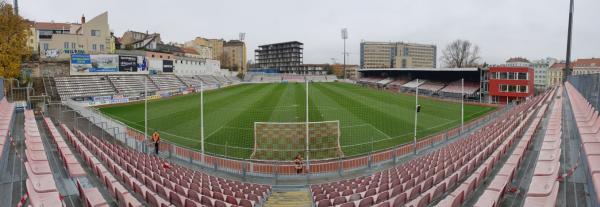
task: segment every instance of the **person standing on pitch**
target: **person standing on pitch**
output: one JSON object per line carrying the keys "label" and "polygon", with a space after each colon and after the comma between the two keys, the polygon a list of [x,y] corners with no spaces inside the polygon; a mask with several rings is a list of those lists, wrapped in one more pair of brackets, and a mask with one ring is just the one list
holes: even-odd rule
{"label": "person standing on pitch", "polygon": [[154,142],[155,148],[155,154],[158,155],[159,151],[160,136],[158,132],[157,133],[156,129],[152,135],[152,141]]}
{"label": "person standing on pitch", "polygon": [[297,154],[297,156],[296,156],[294,161],[297,174],[301,174],[303,170],[303,164],[304,164],[301,154]]}

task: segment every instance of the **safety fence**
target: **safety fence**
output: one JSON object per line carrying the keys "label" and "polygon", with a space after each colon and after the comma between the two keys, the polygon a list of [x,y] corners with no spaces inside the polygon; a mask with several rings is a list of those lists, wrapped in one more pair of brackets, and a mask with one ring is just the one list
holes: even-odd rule
{"label": "safety fence", "polygon": [[597,109],[600,109],[600,74],[586,74],[584,75],[577,75],[569,76],[568,80],[583,96],[585,98]]}
{"label": "safety fence", "polygon": [[[358,155],[319,160],[309,160],[304,166],[303,173],[297,175],[295,163],[287,161],[271,161],[251,160],[224,156],[224,154],[213,154],[207,153],[203,154],[197,149],[181,146],[165,140],[161,141],[159,147],[161,155],[207,169],[243,176],[270,177],[287,176],[295,177],[300,176],[335,176],[358,170],[375,168],[386,163],[395,163],[404,157],[425,150],[433,148],[471,131],[487,123],[494,118],[510,109],[512,105],[499,107],[496,111],[466,123],[461,130],[461,126],[417,140],[416,151],[412,142],[399,145],[392,145],[387,148]],[[149,153],[149,141],[142,132],[103,114],[95,109],[73,101],[69,101],[62,103],[57,103],[60,112],[61,120],[70,119],[74,120],[74,126],[85,131],[87,125],[79,124],[78,120],[85,119],[99,128],[105,133],[131,148],[142,152]],[[67,118],[64,112],[75,112]]]}

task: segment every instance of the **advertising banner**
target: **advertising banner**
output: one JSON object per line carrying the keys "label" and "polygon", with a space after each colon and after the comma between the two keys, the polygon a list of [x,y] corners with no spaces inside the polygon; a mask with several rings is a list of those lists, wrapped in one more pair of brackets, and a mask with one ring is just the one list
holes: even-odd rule
{"label": "advertising banner", "polygon": [[88,54],[71,54],[71,62],[70,75],[95,75],[118,74],[125,74],[129,73],[134,74],[147,74],[147,61],[145,57],[141,56],[134,56],[107,54],[92,55]]}
{"label": "advertising banner", "polygon": [[173,71],[174,66],[173,65],[173,60],[163,60],[163,72],[168,73],[172,73]]}
{"label": "advertising banner", "polygon": [[147,69],[147,61],[145,57],[143,56],[134,56],[120,55],[119,58],[119,72],[139,72],[146,71]]}

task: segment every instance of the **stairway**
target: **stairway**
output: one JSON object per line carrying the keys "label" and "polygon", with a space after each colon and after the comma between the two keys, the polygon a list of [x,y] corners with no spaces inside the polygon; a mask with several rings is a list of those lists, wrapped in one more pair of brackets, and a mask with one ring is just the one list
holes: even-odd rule
{"label": "stairway", "polygon": [[309,192],[305,187],[301,189],[285,190],[280,190],[274,189],[272,194],[269,198],[267,202],[265,203],[264,207],[312,207],[313,202]]}

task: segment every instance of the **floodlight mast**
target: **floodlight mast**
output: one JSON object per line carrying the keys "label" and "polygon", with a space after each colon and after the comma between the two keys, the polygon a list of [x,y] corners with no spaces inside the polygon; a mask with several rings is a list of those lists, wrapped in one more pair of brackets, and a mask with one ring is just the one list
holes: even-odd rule
{"label": "floodlight mast", "polygon": [[308,92],[309,92],[308,86],[309,88],[309,83],[308,79],[305,79],[306,91],[306,133],[305,143],[306,141],[306,167],[307,175],[310,171],[310,163],[309,165],[310,160],[309,141],[309,98]]}
{"label": "floodlight mast", "polygon": [[413,144],[414,154],[417,154],[417,128],[418,118],[419,106],[418,102],[419,84],[419,80],[417,77],[416,81],[417,81],[415,100],[415,112],[414,125],[414,129]]}
{"label": "floodlight mast", "polygon": [[343,74],[343,78],[346,79],[346,54],[347,56],[346,49],[346,40],[348,37],[348,35],[347,28],[342,28],[341,33],[341,34],[343,41]]}
{"label": "floodlight mast", "polygon": [[567,82],[567,77],[571,75],[571,49],[572,29],[573,18],[574,8],[574,0],[570,0],[569,16],[568,29],[567,43],[566,56],[566,60],[565,67],[563,70],[563,82]]}

